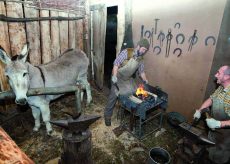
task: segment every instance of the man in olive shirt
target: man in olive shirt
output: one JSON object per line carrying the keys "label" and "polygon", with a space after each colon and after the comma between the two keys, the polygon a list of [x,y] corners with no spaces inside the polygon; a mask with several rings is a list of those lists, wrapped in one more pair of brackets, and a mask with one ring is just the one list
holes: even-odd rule
{"label": "man in olive shirt", "polygon": [[220,85],[214,93],[202,104],[200,108],[195,111],[194,118],[200,119],[199,118],[201,117],[201,113],[203,112],[205,108],[207,108],[211,107],[210,114],[211,114],[211,118],[206,118],[206,121],[207,125],[210,129],[208,137],[217,144],[215,146],[208,149],[209,154],[209,158],[213,161],[219,164],[223,164],[229,162],[230,158],[230,67],[226,65],[221,67],[218,71],[215,76],[217,79],[217,83],[220,84]]}

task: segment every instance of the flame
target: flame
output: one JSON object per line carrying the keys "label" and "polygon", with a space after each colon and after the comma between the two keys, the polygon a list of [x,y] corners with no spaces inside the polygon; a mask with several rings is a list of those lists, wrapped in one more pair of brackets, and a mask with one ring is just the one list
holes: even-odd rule
{"label": "flame", "polygon": [[147,91],[144,90],[144,85],[142,84],[140,84],[136,91],[136,95],[139,96],[143,96],[141,97],[146,98],[148,95]]}

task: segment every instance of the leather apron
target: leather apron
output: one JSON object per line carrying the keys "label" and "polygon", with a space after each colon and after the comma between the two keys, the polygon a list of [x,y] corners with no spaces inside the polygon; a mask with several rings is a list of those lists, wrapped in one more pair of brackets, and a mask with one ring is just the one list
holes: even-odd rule
{"label": "leather apron", "polygon": [[117,78],[118,78],[118,82],[117,82],[119,89],[119,94],[124,95],[129,95],[133,94],[136,90],[137,89],[137,85],[135,80],[132,76],[135,74],[138,69],[140,62],[144,61],[142,57],[134,58],[132,57],[124,66],[118,69]]}
{"label": "leather apron", "polygon": [[[209,134],[209,138],[215,142],[216,142],[216,145],[215,146],[208,149],[209,153],[209,158],[213,161],[219,164],[222,164],[227,162],[230,158],[230,128],[221,128],[219,129],[215,129],[214,131],[210,131]],[[230,118],[226,113],[224,110],[226,109],[224,108],[230,108],[228,107],[230,106],[226,107],[226,103],[224,103],[224,100],[218,97],[214,96],[212,98],[213,103],[212,106],[211,114],[214,119],[221,121],[230,120]]]}

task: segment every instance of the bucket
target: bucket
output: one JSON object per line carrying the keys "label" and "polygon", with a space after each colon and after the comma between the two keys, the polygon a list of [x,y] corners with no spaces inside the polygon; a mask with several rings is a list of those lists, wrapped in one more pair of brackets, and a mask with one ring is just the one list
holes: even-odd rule
{"label": "bucket", "polygon": [[170,154],[164,149],[159,147],[155,147],[153,148],[149,151],[149,155],[148,164],[170,164],[171,158]]}

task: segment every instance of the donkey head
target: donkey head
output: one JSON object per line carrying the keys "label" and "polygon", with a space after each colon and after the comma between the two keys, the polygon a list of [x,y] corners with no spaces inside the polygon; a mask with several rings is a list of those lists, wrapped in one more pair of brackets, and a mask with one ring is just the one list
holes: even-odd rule
{"label": "donkey head", "polygon": [[25,62],[28,54],[29,49],[28,48],[28,44],[25,44],[23,48],[20,55],[17,56],[16,60],[12,60],[3,49],[0,49],[0,60],[4,63],[6,64],[5,71],[5,75],[8,77],[9,83],[14,92],[16,96],[15,102],[18,104],[25,105],[27,100],[27,98],[26,94],[28,90],[29,86],[29,75],[27,66]]}

